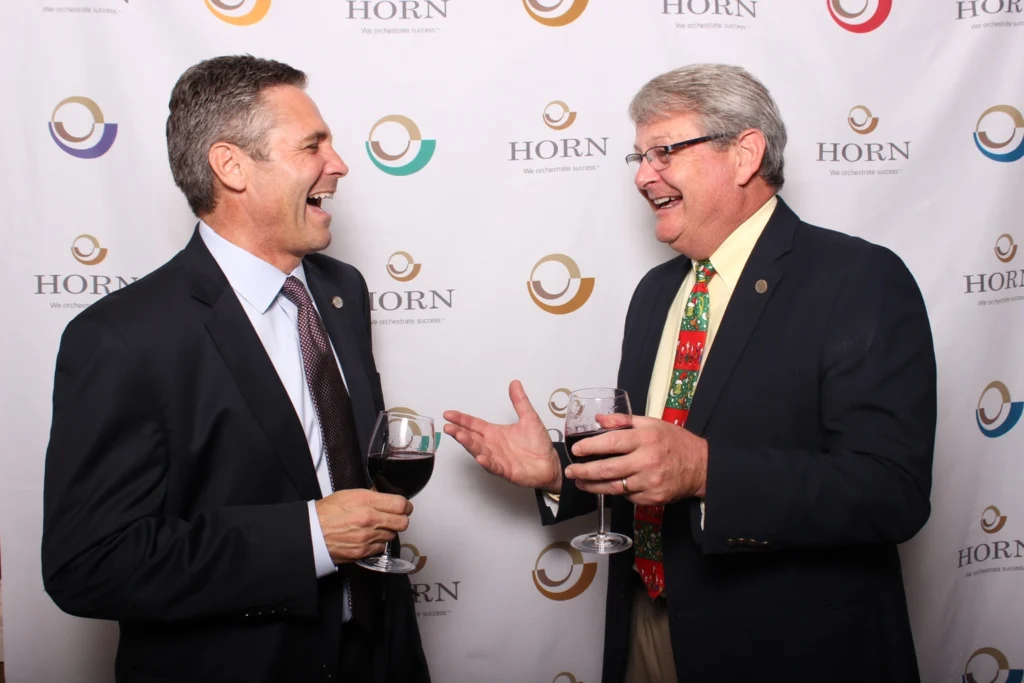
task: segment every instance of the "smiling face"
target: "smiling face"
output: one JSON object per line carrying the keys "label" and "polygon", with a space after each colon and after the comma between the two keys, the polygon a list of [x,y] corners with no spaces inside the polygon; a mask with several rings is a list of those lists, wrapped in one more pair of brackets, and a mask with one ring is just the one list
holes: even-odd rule
{"label": "smiling face", "polygon": [[331,215],[322,206],[323,200],[333,197],[339,179],[348,173],[348,168],[333,148],[331,133],[311,98],[302,89],[292,86],[275,86],[262,92],[263,104],[274,121],[265,138],[266,160],[257,160],[246,156],[243,162],[247,178],[243,207],[251,222],[260,233],[261,251],[290,261],[321,250],[331,243]]}
{"label": "smiling face", "polygon": [[[646,160],[642,161],[635,175],[635,186],[648,202],[656,217],[655,234],[659,241],[694,259],[707,258],[711,253],[704,253],[711,243],[715,248],[738,224],[729,226],[733,221],[731,208],[743,203],[743,189],[738,183],[736,145],[731,145],[722,151],[706,142],[680,149],[669,154],[667,167],[657,172]],[[634,149],[641,153],[654,146],[667,145],[700,137],[706,134],[699,125],[694,114],[678,114],[637,125]]]}

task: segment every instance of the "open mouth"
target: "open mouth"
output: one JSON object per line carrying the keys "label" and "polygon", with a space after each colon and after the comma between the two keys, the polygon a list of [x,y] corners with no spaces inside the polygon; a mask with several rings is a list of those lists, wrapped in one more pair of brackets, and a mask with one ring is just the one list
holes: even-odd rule
{"label": "open mouth", "polygon": [[315,207],[319,209],[322,208],[322,202],[326,199],[330,199],[333,197],[333,193],[327,192],[320,192],[309,195],[306,200],[307,204]]}
{"label": "open mouth", "polygon": [[654,197],[650,198],[655,207],[655,211],[671,208],[679,204],[682,199],[682,195],[674,195],[676,196]]}

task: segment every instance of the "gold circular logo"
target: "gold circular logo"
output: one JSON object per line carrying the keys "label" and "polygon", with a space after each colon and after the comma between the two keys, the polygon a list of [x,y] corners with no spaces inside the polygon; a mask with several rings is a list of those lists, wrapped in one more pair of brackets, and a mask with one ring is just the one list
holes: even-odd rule
{"label": "gold circular logo", "polygon": [[[597,562],[585,562],[582,553],[567,542],[561,541],[550,544],[544,548],[536,560],[535,568],[532,573],[535,586],[540,593],[549,599],[555,601],[567,601],[579,596],[590,586],[596,576],[597,570]],[[566,553],[572,562],[568,571],[562,578],[553,578],[549,573],[549,569],[543,567],[545,558],[553,554]]]}
{"label": "gold circular logo", "polygon": [[1002,234],[997,240],[995,247],[995,253],[998,260],[1004,263],[1012,261],[1016,254],[1017,248],[1011,235],[1007,234]]}
{"label": "gold circular logo", "polygon": [[587,7],[589,0],[568,0],[568,7],[558,13],[567,0],[557,0],[551,5],[544,4],[541,0],[523,0],[524,7],[529,15],[537,22],[550,27],[560,27],[568,25],[580,17]]}
{"label": "gold circular logo", "polygon": [[83,234],[74,239],[71,250],[73,256],[80,264],[91,266],[96,265],[103,261],[107,255],[108,249],[101,247],[97,239],[91,235]]}
{"label": "gold circular logo", "polygon": [[983,512],[981,520],[981,527],[987,533],[992,534],[996,533],[1002,529],[1006,522],[1006,516],[1001,515],[1000,510],[995,506],[989,506]]}
{"label": "gold circular logo", "polygon": [[576,119],[577,113],[569,110],[569,106],[563,101],[557,100],[551,102],[546,106],[542,115],[542,119],[547,126],[554,130],[563,130],[572,126]]}
{"label": "gold circular logo", "polygon": [[401,282],[407,282],[417,277],[421,269],[421,264],[415,263],[413,257],[408,252],[402,251],[396,251],[389,258],[386,266],[388,274],[394,279]]}
{"label": "gold circular logo", "polygon": [[869,134],[875,130],[879,121],[877,117],[873,117],[869,109],[861,104],[852,108],[848,115],[848,122],[852,130],[859,134],[865,135]]}
{"label": "gold circular logo", "polygon": [[420,552],[416,546],[408,543],[403,543],[400,547],[400,557],[405,551],[409,551],[410,556],[401,558],[405,559],[415,565],[415,569],[409,574],[415,574],[421,571],[424,567],[427,561],[428,557],[420,554]]}
{"label": "gold circular logo", "polygon": [[[1002,652],[994,648],[988,647],[984,647],[975,651],[968,660],[965,667],[964,676],[965,683],[994,683],[998,680],[1001,680],[1001,675],[1009,671],[1009,661]],[[980,679],[976,678],[971,670],[971,666],[975,659],[983,656],[993,660],[997,668],[991,679]]]}
{"label": "gold circular logo", "polygon": [[[238,26],[250,26],[262,20],[270,10],[271,0],[240,0],[232,5],[224,0],[206,0],[206,6],[213,14],[226,23]],[[242,11],[244,13],[236,13]]]}
{"label": "gold circular logo", "polygon": [[559,418],[565,418],[568,405],[568,398],[572,391],[566,388],[558,388],[550,395],[548,403],[548,408],[553,415]]}
{"label": "gold circular logo", "polygon": [[[571,313],[581,308],[593,293],[596,278],[583,278],[578,266],[572,258],[563,254],[548,254],[541,259],[533,266],[527,286],[530,297],[538,307],[549,313],[560,315]],[[549,263],[557,264],[565,274],[565,285],[558,291],[547,291],[537,277],[538,269]],[[576,291],[571,293],[574,283],[578,283]]]}

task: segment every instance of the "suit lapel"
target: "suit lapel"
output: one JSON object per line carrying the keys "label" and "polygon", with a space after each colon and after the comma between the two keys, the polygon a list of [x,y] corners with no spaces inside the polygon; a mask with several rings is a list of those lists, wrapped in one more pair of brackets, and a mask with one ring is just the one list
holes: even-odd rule
{"label": "suit lapel", "polygon": [[[340,287],[327,279],[320,268],[310,260],[305,259],[304,266],[310,290],[340,362],[351,401],[360,445],[360,455],[365,461],[371,430],[376,420],[370,383],[356,343],[356,322],[354,317],[359,309],[355,304],[362,294],[351,287]],[[334,306],[335,297],[340,297],[341,307]]]}
{"label": "suit lapel", "polygon": [[[800,220],[779,197],[777,206],[749,257],[733,292],[710,353],[704,365],[687,419],[686,428],[698,436],[703,433],[721,393],[764,311],[786,272],[782,258],[791,249],[793,237]],[[762,293],[756,284],[763,280],[766,287]]]}
{"label": "suit lapel", "polygon": [[279,376],[249,319],[222,272],[197,231],[183,253],[193,298],[210,308],[205,323],[209,334],[226,364],[244,399],[281,461],[284,468],[300,495],[306,499],[317,499],[322,496],[303,429]]}

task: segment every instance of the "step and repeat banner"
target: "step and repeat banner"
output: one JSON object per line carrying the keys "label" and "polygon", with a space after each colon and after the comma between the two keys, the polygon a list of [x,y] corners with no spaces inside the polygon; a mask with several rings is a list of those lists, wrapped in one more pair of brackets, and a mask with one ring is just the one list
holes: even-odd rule
{"label": "step and repeat banner", "polygon": [[[625,306],[644,271],[674,255],[653,238],[653,220],[623,160],[634,142],[625,107],[639,86],[660,72],[692,62],[740,63],[764,81],[778,102],[789,130],[784,198],[809,222],[865,237],[894,249],[914,271],[929,306],[939,360],[940,407],[931,520],[902,551],[923,680],[942,683],[1020,680],[1024,672],[1024,538],[1023,459],[1024,365],[1018,359],[1024,312],[1024,160],[1024,4],[1019,0],[135,0],[21,0],[4,5],[0,52],[6,64],[0,122],[4,309],[0,476],[4,654],[11,683],[110,682],[117,631],[115,624],[71,618],[57,610],[42,589],[39,558],[42,476],[56,348],[63,328],[81,309],[153,270],[186,244],[195,223],[168,170],[164,133],[170,89],[186,67],[213,55],[247,53],[283,60],[309,73],[310,89],[351,172],[328,207],[334,213],[332,255],[358,266],[372,290],[375,351],[388,405],[436,417],[452,407],[504,422],[513,419],[506,386],[518,377],[556,438],[570,388],[614,384]],[[566,540],[597,525],[594,516],[552,529],[540,528],[533,495],[489,478],[449,437],[441,436],[435,476],[421,495],[401,553],[419,567],[412,577],[427,656],[438,683],[597,683],[600,679],[606,563],[571,550]]]}

